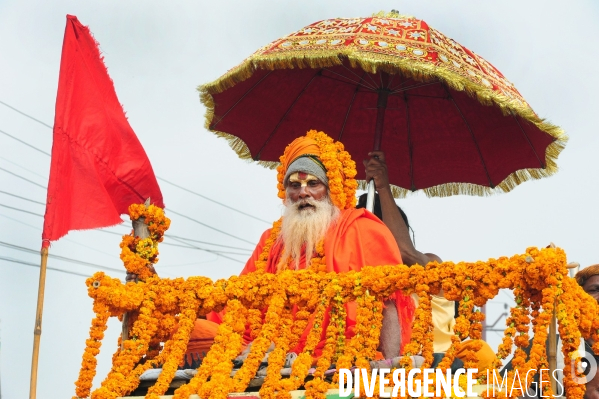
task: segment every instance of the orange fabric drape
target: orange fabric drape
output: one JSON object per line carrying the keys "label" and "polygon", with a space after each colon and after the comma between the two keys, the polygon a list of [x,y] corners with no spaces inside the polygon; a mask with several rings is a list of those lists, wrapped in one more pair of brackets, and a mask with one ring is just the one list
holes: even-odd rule
{"label": "orange fabric drape", "polygon": [[[343,211],[337,223],[327,233],[325,237],[325,248],[327,271],[341,273],[353,270],[358,272],[363,266],[390,265],[402,264],[402,259],[393,236],[386,226],[373,214],[363,209],[349,209]],[[402,324],[402,344],[408,343],[411,333],[411,324],[416,306],[410,297],[405,296],[400,292],[396,292],[394,296],[399,318]],[[266,241],[270,235],[270,230],[266,230],[263,234],[251,257],[246,264],[241,275],[256,271],[255,262],[258,258]],[[272,247],[265,271],[276,274],[278,260],[283,250],[282,242],[276,242]],[[356,317],[356,302],[346,304],[347,317],[346,322],[346,338],[352,338]],[[321,341],[317,348],[317,356],[324,345],[324,339],[328,322],[328,315],[326,315],[323,327]],[[298,352],[302,350],[310,327],[310,324],[294,351]],[[300,261],[300,268],[306,268],[305,255]],[[216,315],[211,315],[212,320],[217,321],[221,318]],[[249,339],[249,335],[244,338]]]}
{"label": "orange fabric drape", "polygon": [[317,143],[314,139],[305,136],[301,136],[296,139],[291,143],[287,146],[284,152],[284,164],[283,164],[286,174],[287,169],[291,163],[301,156],[306,155],[313,155],[319,158],[320,154],[320,149]]}

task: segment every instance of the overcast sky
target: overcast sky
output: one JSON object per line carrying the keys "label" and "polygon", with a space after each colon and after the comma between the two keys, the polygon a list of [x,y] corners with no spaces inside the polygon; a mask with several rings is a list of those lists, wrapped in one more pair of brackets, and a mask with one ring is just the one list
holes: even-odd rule
{"label": "overcast sky", "polygon": [[[598,262],[597,245],[599,168],[595,159],[599,146],[597,115],[599,84],[598,66],[599,8],[597,1],[487,1],[475,0],[350,1],[169,1],[48,1],[0,0],[0,101],[37,120],[38,122],[0,103],[0,143],[0,190],[44,203],[50,157],[5,135],[9,134],[47,153],[51,152],[52,124],[66,14],[75,14],[95,35],[123,106],[158,175],[172,226],[167,234],[203,241],[197,247],[224,252],[236,261],[201,250],[175,247],[181,243],[168,238],[160,248],[159,274],[165,277],[203,275],[216,279],[238,273],[267,224],[254,218],[272,221],[281,214],[275,172],[241,161],[225,142],[203,129],[204,110],[195,87],[214,79],[264,45],[315,21],[336,17],[368,16],[377,11],[395,9],[423,20],[490,61],[512,81],[538,114],[566,130],[571,140],[559,159],[560,172],[551,178],[525,183],[510,193],[487,198],[461,196],[430,200],[420,193],[400,201],[416,233],[417,248],[453,261],[474,261],[524,252],[528,246],[544,246],[552,241],[566,250],[569,259],[585,266]],[[102,267],[124,270],[118,257],[120,236],[95,231],[73,232],[53,245],[49,253],[97,265],[91,266],[50,258],[49,266],[66,272],[48,270],[37,398],[72,397],[92,313],[83,278]],[[5,245],[40,250],[43,205],[0,193],[0,382],[3,399],[27,397],[38,277],[39,255]],[[117,321],[112,320],[102,350],[96,387],[106,375],[120,329]],[[511,296],[502,292],[488,307],[491,323],[500,315]],[[167,181],[254,216],[245,216],[176,187]],[[169,209],[237,237],[233,238],[172,213]],[[488,340],[495,349],[501,336],[491,331]],[[107,230],[122,233],[128,230],[123,226]],[[114,277],[124,277],[124,273],[109,271]]]}

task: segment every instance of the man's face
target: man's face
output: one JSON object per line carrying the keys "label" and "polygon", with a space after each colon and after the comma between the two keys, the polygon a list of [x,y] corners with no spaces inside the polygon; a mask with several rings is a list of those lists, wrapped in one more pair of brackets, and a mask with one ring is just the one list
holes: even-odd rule
{"label": "man's face", "polygon": [[286,193],[291,203],[299,203],[298,207],[300,211],[314,208],[311,200],[319,201],[325,198],[328,194],[328,187],[315,176],[302,172],[298,172],[291,175],[286,189]]}
{"label": "man's face", "polygon": [[584,291],[588,293],[590,295],[598,302],[599,302],[599,275],[595,275],[591,277],[587,279],[587,280],[583,286]]}

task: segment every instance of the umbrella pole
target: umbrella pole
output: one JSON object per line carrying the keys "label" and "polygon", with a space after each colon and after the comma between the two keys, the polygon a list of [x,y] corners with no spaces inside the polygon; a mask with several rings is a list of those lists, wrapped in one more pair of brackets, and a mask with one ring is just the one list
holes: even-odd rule
{"label": "umbrella pole", "polygon": [[[378,151],[381,147],[381,143],[388,98],[390,91],[388,87],[389,78],[389,74],[385,72],[381,72],[381,86],[378,90],[377,109],[377,116],[375,130],[373,151]],[[368,183],[368,192],[366,205],[366,209],[372,213],[374,209],[375,189],[374,179]]]}
{"label": "umbrella pole", "polygon": [[34,330],[34,336],[30,382],[30,392],[29,399],[35,399],[36,397],[37,376],[40,341],[42,329],[41,330],[42,322],[43,306],[46,274],[48,253],[48,249],[46,245],[43,245],[41,251],[41,260],[39,282],[37,303],[36,318]]}

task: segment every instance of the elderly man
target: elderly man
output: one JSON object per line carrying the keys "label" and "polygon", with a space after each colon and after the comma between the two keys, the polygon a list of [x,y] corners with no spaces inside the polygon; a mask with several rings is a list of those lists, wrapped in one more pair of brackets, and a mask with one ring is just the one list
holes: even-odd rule
{"label": "elderly man", "polygon": [[[355,209],[355,165],[341,143],[336,142],[321,132],[312,131],[295,140],[286,148],[278,170],[279,194],[285,206],[282,222],[264,233],[241,275],[261,269],[271,273],[287,269],[295,270],[309,268],[315,264],[320,265],[321,270],[337,273],[358,270],[367,265],[382,265],[403,264],[400,252],[390,231],[377,217],[362,209]],[[406,343],[409,338],[414,306],[412,299],[397,292],[392,300],[386,300],[380,348],[386,359],[399,356],[401,343]],[[346,336],[352,336],[356,320],[356,307],[353,302],[347,306]],[[301,351],[305,343],[306,333],[294,351]],[[316,350],[316,355],[324,344],[324,338]],[[325,263],[316,261],[325,258]]]}

